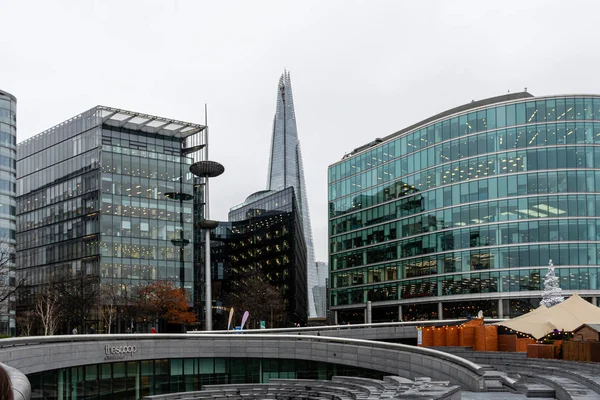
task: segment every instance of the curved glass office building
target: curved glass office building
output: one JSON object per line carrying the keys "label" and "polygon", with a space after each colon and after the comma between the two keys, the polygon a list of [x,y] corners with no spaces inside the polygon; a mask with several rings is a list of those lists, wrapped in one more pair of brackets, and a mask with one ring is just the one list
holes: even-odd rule
{"label": "curved glass office building", "polygon": [[[0,275],[1,285],[0,293],[3,297],[9,294],[14,286],[14,248],[16,236],[16,111],[17,99],[12,95],[0,89]],[[0,335],[15,335],[15,319],[14,300],[11,295],[7,301],[0,305]]]}
{"label": "curved glass office building", "polygon": [[372,301],[371,321],[453,318],[474,315],[481,309],[488,317],[514,317],[539,304],[548,263],[552,259],[565,294],[577,293],[596,304],[600,285],[600,96],[579,95],[537,97],[525,92],[477,101],[443,112],[389,136],[360,147],[329,168],[329,234],[331,305],[338,322],[364,321],[367,301]]}

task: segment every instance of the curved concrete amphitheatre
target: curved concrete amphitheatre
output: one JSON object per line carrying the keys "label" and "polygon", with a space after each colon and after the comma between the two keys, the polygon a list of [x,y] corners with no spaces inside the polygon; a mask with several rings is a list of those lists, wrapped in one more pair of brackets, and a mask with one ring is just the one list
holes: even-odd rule
{"label": "curved concrete amphitheatre", "polygon": [[485,391],[484,368],[475,363],[458,356],[436,350],[406,345],[363,340],[304,335],[246,334],[157,334],[89,335],[30,337],[0,340],[0,361],[26,374],[77,366],[110,362],[170,358],[203,357],[247,357],[252,358],[309,360],[369,369],[406,378],[429,377],[435,380],[446,380],[472,391]]}

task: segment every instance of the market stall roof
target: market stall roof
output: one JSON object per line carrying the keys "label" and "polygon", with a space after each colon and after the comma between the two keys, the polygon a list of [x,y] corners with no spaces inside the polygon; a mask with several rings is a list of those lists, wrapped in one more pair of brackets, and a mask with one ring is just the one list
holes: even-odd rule
{"label": "market stall roof", "polygon": [[600,308],[595,306],[583,299],[579,295],[575,294],[570,297],[561,303],[552,307],[548,308],[542,305],[529,313],[516,318],[496,323],[494,325],[500,325],[519,332],[528,334],[537,339],[541,338],[552,332],[555,328],[560,331],[572,332],[583,324],[593,324],[600,323]]}

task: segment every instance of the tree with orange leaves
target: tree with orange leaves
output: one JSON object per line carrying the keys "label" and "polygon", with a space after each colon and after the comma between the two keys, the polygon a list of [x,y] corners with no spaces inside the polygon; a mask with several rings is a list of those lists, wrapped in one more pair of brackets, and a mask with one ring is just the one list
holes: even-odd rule
{"label": "tree with orange leaves", "polygon": [[182,288],[178,288],[170,281],[163,280],[153,282],[146,286],[139,289],[136,303],[136,307],[139,315],[144,317],[151,321],[161,319],[168,323],[181,324],[191,324],[196,322],[195,314],[189,310],[188,304],[186,298],[186,291]]}

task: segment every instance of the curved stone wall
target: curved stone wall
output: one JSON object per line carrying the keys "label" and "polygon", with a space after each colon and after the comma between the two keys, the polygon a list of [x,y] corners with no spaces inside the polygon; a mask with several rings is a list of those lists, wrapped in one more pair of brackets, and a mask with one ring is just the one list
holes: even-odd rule
{"label": "curved stone wall", "polygon": [[231,334],[226,335],[204,334],[132,334],[126,335],[92,335],[33,337],[0,340],[0,361],[27,374],[76,366],[122,361],[170,358],[203,357],[247,357],[251,358],[311,360],[370,369],[407,378],[427,376],[437,380],[447,380],[473,391],[485,390],[483,370],[479,365],[457,356],[435,350],[399,344],[375,342],[362,340],[300,335],[253,335]]}

